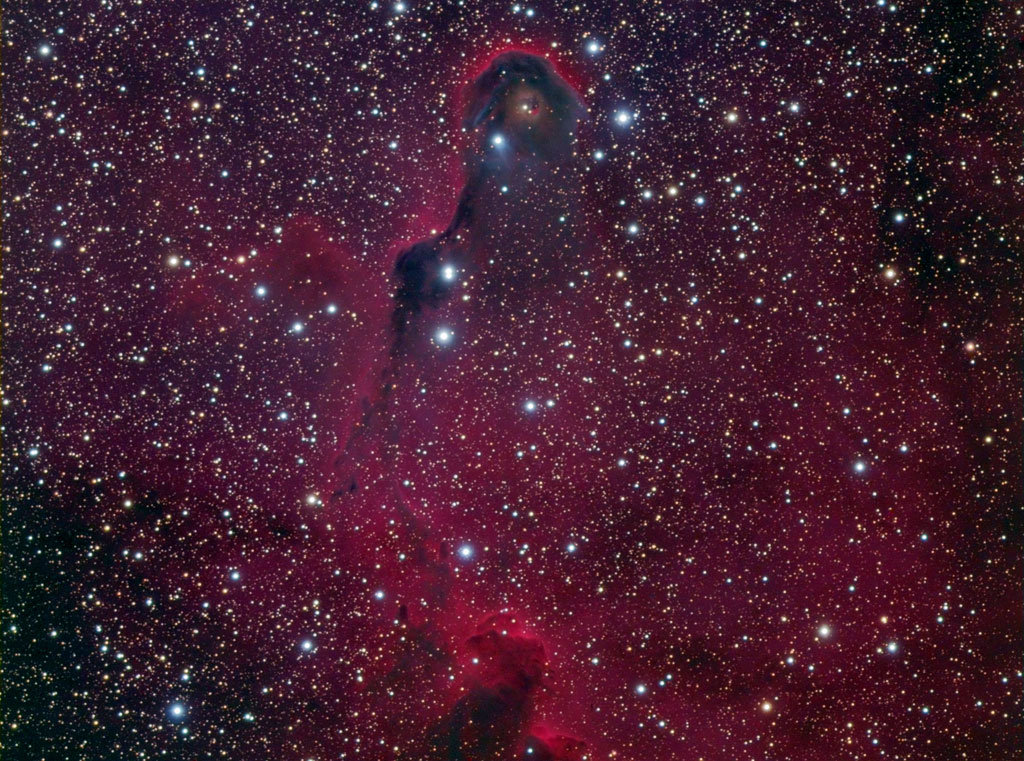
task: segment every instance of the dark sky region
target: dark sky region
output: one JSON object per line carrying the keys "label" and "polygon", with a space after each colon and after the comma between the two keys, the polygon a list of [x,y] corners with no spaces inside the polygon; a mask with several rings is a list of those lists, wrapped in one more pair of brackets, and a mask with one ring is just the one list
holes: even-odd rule
{"label": "dark sky region", "polygon": [[237,759],[411,761],[757,761],[1009,759],[1021,749],[1021,447],[1024,221],[1022,11],[1009,2],[951,2],[339,3],[7,3],[3,28],[3,665],[2,742],[4,759]]}

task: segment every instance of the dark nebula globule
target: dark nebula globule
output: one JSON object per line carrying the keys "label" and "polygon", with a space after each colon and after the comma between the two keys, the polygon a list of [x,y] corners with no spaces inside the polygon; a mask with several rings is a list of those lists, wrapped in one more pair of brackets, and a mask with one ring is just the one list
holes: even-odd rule
{"label": "dark nebula globule", "polygon": [[1020,754],[1022,734],[1022,384],[1024,187],[1019,158],[1024,106],[1019,9],[991,2],[539,3],[103,3],[13,3],[3,9],[3,694],[0,739],[5,759],[239,759],[409,761],[1002,761]]}
{"label": "dark nebula globule", "polygon": [[[381,371],[380,386],[361,404],[365,413],[336,460],[349,465],[387,457],[396,444],[388,401],[400,380],[403,364],[415,356],[415,343],[406,339],[424,309],[434,310],[458,292],[459,277],[481,277],[498,309],[507,307],[505,291],[534,288],[539,271],[547,279],[555,273],[564,273],[569,252],[578,257],[577,247],[558,235],[556,218],[579,206],[571,167],[574,137],[585,110],[578,96],[545,59],[526,52],[512,51],[498,55],[467,89],[463,127],[471,136],[465,155],[465,179],[451,221],[443,231],[400,252],[395,265],[395,306],[391,321],[390,353],[387,366]],[[359,488],[358,478],[348,473],[334,494],[352,493]],[[368,448],[365,439],[379,432],[378,453]],[[535,252],[545,257],[539,267],[525,258]],[[432,337],[435,343],[448,341],[447,333]],[[494,267],[494,259],[484,262],[487,257],[500,257],[503,266]]]}

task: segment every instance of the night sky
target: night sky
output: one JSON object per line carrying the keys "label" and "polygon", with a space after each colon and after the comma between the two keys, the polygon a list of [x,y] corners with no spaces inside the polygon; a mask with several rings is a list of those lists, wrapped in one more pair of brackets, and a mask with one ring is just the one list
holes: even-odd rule
{"label": "night sky", "polygon": [[5,759],[235,759],[413,761],[759,761],[1009,759],[1022,752],[1022,335],[1024,331],[1024,10],[996,2],[499,2],[21,2],[5,3],[3,31],[3,755]]}

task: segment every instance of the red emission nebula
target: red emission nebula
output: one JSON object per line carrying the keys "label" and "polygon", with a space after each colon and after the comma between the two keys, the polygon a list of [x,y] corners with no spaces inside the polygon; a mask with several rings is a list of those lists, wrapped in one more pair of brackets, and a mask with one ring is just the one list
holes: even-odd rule
{"label": "red emission nebula", "polygon": [[240,759],[410,761],[760,761],[1009,759],[1021,751],[1021,403],[1024,182],[1020,168],[1020,11],[993,2],[829,3],[451,4],[412,0],[390,4],[14,4],[5,11],[3,115],[3,749],[8,759]]}

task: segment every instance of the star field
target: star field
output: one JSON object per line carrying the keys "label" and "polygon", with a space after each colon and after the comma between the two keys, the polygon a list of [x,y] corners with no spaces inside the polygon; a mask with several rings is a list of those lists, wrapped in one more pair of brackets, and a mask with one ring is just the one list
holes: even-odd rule
{"label": "star field", "polygon": [[672,760],[1011,759],[1022,745],[1021,500],[1024,193],[1021,146],[1024,10],[995,2],[535,2],[149,3],[101,1],[5,7],[3,113],[3,749],[9,759]]}

